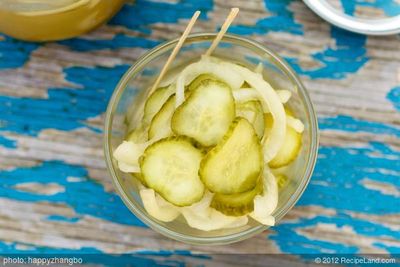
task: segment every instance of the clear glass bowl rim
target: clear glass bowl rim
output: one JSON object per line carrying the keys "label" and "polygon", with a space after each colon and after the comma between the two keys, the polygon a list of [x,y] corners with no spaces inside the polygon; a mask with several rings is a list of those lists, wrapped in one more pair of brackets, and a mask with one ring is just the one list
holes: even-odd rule
{"label": "clear glass bowl rim", "polygon": [[[190,244],[199,245],[218,245],[227,244],[243,240],[251,237],[269,228],[268,226],[261,225],[244,230],[244,231],[224,236],[208,237],[196,237],[172,231],[161,225],[154,219],[145,213],[141,212],[129,199],[118,180],[117,172],[112,161],[111,140],[111,130],[114,112],[117,105],[129,81],[133,77],[153,58],[173,49],[178,41],[178,39],[174,39],[163,43],[150,50],[139,58],[128,70],[123,76],[117,85],[108,104],[105,120],[104,141],[104,152],[107,168],[112,178],[113,183],[116,190],[125,204],[141,221],[154,230],[166,236],[176,240]],[[296,189],[289,201],[283,205],[281,209],[274,212],[278,223],[284,216],[296,203],[303,193],[311,177],[317,158],[319,139],[317,118],[310,98],[304,86],[297,75],[288,64],[287,62],[270,49],[259,43],[244,37],[232,34],[227,34],[223,37],[222,42],[242,45],[252,50],[257,49],[270,56],[274,63],[278,64],[280,69],[296,83],[299,93],[303,96],[307,114],[311,128],[311,148],[307,166],[304,175],[301,179],[300,185]],[[216,33],[198,33],[189,35],[185,43],[192,43],[197,41],[206,42],[213,40],[216,35]]]}

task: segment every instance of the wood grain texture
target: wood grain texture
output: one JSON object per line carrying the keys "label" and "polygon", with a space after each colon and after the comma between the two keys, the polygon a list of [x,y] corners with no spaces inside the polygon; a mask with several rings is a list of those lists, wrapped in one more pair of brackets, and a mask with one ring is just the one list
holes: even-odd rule
{"label": "wood grain texture", "polygon": [[[331,26],[312,13],[301,1],[292,0],[244,1],[197,1],[193,0],[171,1],[139,0],[134,4],[127,4],[112,21],[89,34],[73,39],[54,43],[28,44],[0,34],[0,252],[34,251],[61,253],[133,253],[132,263],[162,265],[169,261],[173,266],[202,264],[206,266],[262,266],[265,260],[254,256],[228,257],[220,254],[249,254],[284,253],[298,255],[288,259],[270,258],[271,265],[282,266],[282,259],[293,264],[301,258],[306,261],[308,253],[380,253],[388,255],[400,252],[400,36],[371,37],[350,33]],[[321,132],[321,145],[317,165],[310,184],[300,201],[278,226],[243,242],[219,247],[192,246],[168,239],[148,228],[130,213],[115,193],[104,163],[102,148],[102,132],[104,113],[109,98],[118,80],[132,63],[150,48],[165,40],[179,36],[194,10],[200,9],[203,13],[193,31],[216,31],[232,6],[237,6],[242,10],[229,32],[250,37],[271,48],[284,57],[300,75],[317,110]],[[368,0],[354,8],[349,1],[341,1],[341,7],[358,13],[375,14],[387,13],[388,9]],[[393,3],[400,14],[399,2],[387,1]],[[190,253],[208,255],[197,258]]]}

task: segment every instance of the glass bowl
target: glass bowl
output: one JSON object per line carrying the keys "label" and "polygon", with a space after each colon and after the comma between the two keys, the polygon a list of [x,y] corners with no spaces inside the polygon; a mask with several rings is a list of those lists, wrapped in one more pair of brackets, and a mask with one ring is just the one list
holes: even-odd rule
{"label": "glass bowl", "polygon": [[[125,74],[117,86],[108,105],[105,122],[105,130],[104,147],[107,166],[117,191],[128,208],[147,225],[160,233],[173,239],[192,244],[212,245],[236,242],[250,237],[268,228],[252,220],[245,226],[237,228],[212,231],[203,231],[194,229],[188,226],[182,217],[172,222],[167,223],[161,222],[148,215],[144,208],[139,195],[137,180],[132,175],[120,172],[112,156],[113,152],[129,131],[137,126],[141,118],[136,111],[142,109],[151,85],[176,44],[178,40],[173,40],[162,44],[154,48],[141,57]],[[318,132],[317,119],[309,96],[299,78],[285,61],[269,49],[260,44],[249,39],[233,35],[225,35],[220,44],[213,55],[222,58],[241,64],[253,69],[261,62],[264,67],[263,76],[276,89],[286,89],[292,91],[292,97],[287,104],[304,123],[303,144],[300,154],[288,170],[288,180],[285,186],[280,190],[278,206],[273,214],[278,223],[295,204],[303,193],[311,177],[316,160],[318,145]],[[174,73],[186,65],[199,59],[203,55],[216,35],[212,33],[200,33],[189,36],[181,50],[171,66],[169,73]],[[167,75],[164,81],[169,80]]]}

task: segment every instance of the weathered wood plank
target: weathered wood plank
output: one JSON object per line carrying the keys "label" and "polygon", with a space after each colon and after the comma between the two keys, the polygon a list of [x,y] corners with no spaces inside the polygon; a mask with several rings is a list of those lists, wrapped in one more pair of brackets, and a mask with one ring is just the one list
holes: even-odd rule
{"label": "weathered wood plank", "polygon": [[[51,252],[60,249],[84,253],[91,249],[105,253],[121,253],[147,251],[180,250],[209,254],[213,261],[188,258],[177,260],[188,263],[217,264],[224,266],[262,265],[262,258],[226,257],[214,253],[291,253],[295,254],[325,252],[348,253],[400,253],[399,221],[400,217],[400,111],[400,36],[370,37],[349,33],[330,26],[313,13],[300,1],[289,0],[253,1],[235,0],[228,3],[224,1],[151,1],[139,0],[137,5],[146,5],[146,10],[130,4],[110,23],[87,35],[63,42],[31,45],[0,35],[0,245],[14,251],[30,248]],[[119,78],[132,63],[148,49],[165,40],[179,36],[193,10],[200,8],[205,14],[196,25],[195,31],[216,31],[232,5],[240,6],[242,12],[229,31],[250,37],[275,50],[289,61],[301,77],[309,91],[318,113],[321,132],[321,146],[319,160],[309,186],[299,203],[279,225],[251,239],[232,245],[213,247],[190,246],[168,239],[141,224],[127,209],[115,194],[103,160],[101,132],[106,104]],[[382,10],[373,9],[369,5],[355,8],[356,14],[382,14]],[[272,259],[271,264],[280,265],[283,259]]]}

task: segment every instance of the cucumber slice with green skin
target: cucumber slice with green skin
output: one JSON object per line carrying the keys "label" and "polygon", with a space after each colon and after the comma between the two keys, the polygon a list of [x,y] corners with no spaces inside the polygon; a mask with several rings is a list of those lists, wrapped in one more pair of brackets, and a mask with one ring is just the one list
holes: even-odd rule
{"label": "cucumber slice with green skin", "polygon": [[298,154],[301,148],[302,140],[302,135],[294,130],[293,128],[289,127],[287,127],[286,133],[283,145],[282,146],[275,157],[267,164],[272,168],[278,168],[289,164],[293,161],[294,161]]}
{"label": "cucumber slice with green skin", "polygon": [[211,74],[209,74],[205,73],[207,74],[202,74],[196,77],[190,84],[186,86],[186,90],[189,91],[189,92],[194,90],[200,86],[203,81],[210,80],[215,80],[213,81],[219,80]]}
{"label": "cucumber slice with green skin", "polygon": [[174,113],[175,109],[175,104],[174,106],[175,98],[173,94],[164,104],[162,107],[153,118],[150,124],[150,125],[148,133],[148,138],[150,139],[157,138],[159,139],[167,137],[172,135],[173,134],[171,128],[171,119]]}
{"label": "cucumber slice with green skin", "polygon": [[144,107],[144,111],[143,120],[144,124],[149,124],[152,120],[154,116],[155,116],[170,97],[173,93],[174,95],[175,87],[171,85],[165,87],[161,87],[155,90],[147,99]]}
{"label": "cucumber slice with green skin", "polygon": [[142,175],[147,185],[161,195],[165,199],[171,203],[178,206],[185,206],[190,205],[200,200],[204,193],[204,186],[199,177],[198,171],[203,154],[199,149],[195,148],[189,139],[184,137],[170,137],[158,141],[147,148],[140,160],[140,166]]}
{"label": "cucumber slice with green skin", "polygon": [[235,117],[235,103],[229,86],[221,82],[212,80],[204,80],[199,85],[190,95],[182,105],[178,107],[173,115],[171,127],[175,134],[188,136],[194,139],[204,146],[212,146],[217,144],[228,130],[231,123]]}
{"label": "cucumber slice with green skin", "polygon": [[232,124],[229,130],[222,140],[216,147],[212,148],[202,160],[200,170],[200,176],[203,182],[209,190],[215,193],[228,194],[232,194],[241,193],[252,189],[256,186],[258,178],[263,167],[263,162],[262,147],[253,127],[245,118],[238,117]]}
{"label": "cucumber slice with green skin", "polygon": [[247,101],[249,102],[241,103],[236,105],[236,115],[247,119],[253,126],[257,134],[257,135],[260,139],[263,137],[264,133],[265,126],[264,123],[264,115],[262,105],[259,101]]}
{"label": "cucumber slice with green skin", "polygon": [[222,62],[221,65],[231,69],[231,70],[235,71],[238,75],[243,77],[248,84],[258,92],[266,109],[268,109],[272,115],[274,122],[270,130],[269,135],[264,134],[263,141],[263,148],[264,158],[266,162],[269,162],[278,152],[283,143],[286,129],[286,118],[283,105],[278,95],[268,82],[267,83],[259,73],[255,73],[248,69],[229,62]]}
{"label": "cucumber slice with green skin", "polygon": [[215,194],[213,198],[211,203],[211,207],[212,207],[226,215],[233,216],[240,216],[245,215],[254,210],[254,205],[254,200],[253,202],[255,196],[262,193],[263,188],[263,184],[261,180],[260,180],[254,189],[241,193],[233,194],[229,195],[221,194]]}

